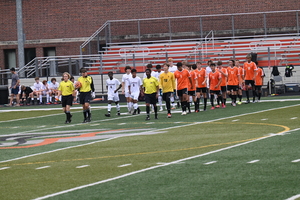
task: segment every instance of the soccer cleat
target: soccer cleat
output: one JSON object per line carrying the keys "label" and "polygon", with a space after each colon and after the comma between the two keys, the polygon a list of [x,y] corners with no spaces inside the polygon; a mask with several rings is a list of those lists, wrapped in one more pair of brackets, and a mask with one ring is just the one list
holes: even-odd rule
{"label": "soccer cleat", "polygon": [[51,105],[51,103],[49,102],[47,102],[46,105]]}
{"label": "soccer cleat", "polygon": [[226,105],[224,104],[222,104],[222,108],[226,108]]}
{"label": "soccer cleat", "polygon": [[183,111],[181,115],[186,115],[187,114],[186,111]]}
{"label": "soccer cleat", "polygon": [[241,105],[243,103],[240,101],[236,104]]}
{"label": "soccer cleat", "polygon": [[85,118],[84,121],[81,123],[87,123],[87,120]]}
{"label": "soccer cleat", "polygon": [[198,109],[194,111],[197,113],[200,111]]}
{"label": "soccer cleat", "polygon": [[121,115],[119,110],[117,113],[118,117],[119,116]]}
{"label": "soccer cleat", "polygon": [[232,103],[232,107],[233,105],[235,108],[236,104],[237,103]]}
{"label": "soccer cleat", "polygon": [[133,113],[132,114],[132,115],[136,115],[137,114],[137,110],[135,109]]}
{"label": "soccer cleat", "polygon": [[145,120],[148,121],[146,120],[150,120],[150,117],[148,115]]}
{"label": "soccer cleat", "polygon": [[250,100],[248,100],[244,103],[247,104],[251,103],[250,102]]}
{"label": "soccer cleat", "polygon": [[105,114],[106,117],[110,117],[111,116],[110,113]]}
{"label": "soccer cleat", "polygon": [[172,117],[170,113],[168,113],[167,116],[167,118],[171,118]]}
{"label": "soccer cleat", "polygon": [[220,105],[216,105],[216,108],[220,108]]}
{"label": "soccer cleat", "polygon": [[71,121],[66,120],[65,123],[65,124],[69,124]]}
{"label": "soccer cleat", "polygon": [[161,107],[159,111],[163,111],[163,107],[162,109]]}
{"label": "soccer cleat", "polygon": [[92,119],[88,118],[87,117],[86,122],[91,122],[91,120]]}
{"label": "soccer cleat", "polygon": [[155,119],[158,119],[157,113],[155,116]]}
{"label": "soccer cleat", "polygon": [[177,108],[173,106],[171,109],[173,110]]}
{"label": "soccer cleat", "polygon": [[214,110],[215,108],[216,107],[211,107],[211,110]]}
{"label": "soccer cleat", "polygon": [[254,103],[256,103],[256,101],[251,102]]}
{"label": "soccer cleat", "polygon": [[139,115],[141,111],[139,107],[137,108],[137,112]]}

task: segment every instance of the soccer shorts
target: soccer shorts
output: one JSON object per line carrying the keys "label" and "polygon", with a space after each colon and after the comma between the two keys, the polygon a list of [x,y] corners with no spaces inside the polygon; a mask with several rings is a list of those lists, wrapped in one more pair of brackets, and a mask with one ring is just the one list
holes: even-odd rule
{"label": "soccer shorts", "polygon": [[108,94],[107,99],[108,101],[112,101],[117,102],[119,101],[119,96],[117,92],[115,93]]}
{"label": "soccer shorts", "polygon": [[227,87],[227,91],[238,91],[239,87],[238,85],[228,85]]}
{"label": "soccer shorts", "polygon": [[17,88],[11,88],[11,94],[13,94],[17,95],[19,92],[19,87],[15,87]]}
{"label": "soccer shorts", "polygon": [[66,107],[66,105],[72,106],[73,98],[73,96],[71,95],[67,95],[69,96],[62,96],[62,102],[61,100],[62,104],[62,107]]}
{"label": "soccer shorts", "polygon": [[213,94],[220,95],[221,93],[221,91],[219,90],[210,90],[210,93]]}
{"label": "soccer shorts", "polygon": [[129,94],[130,93],[125,91],[125,98],[130,98],[132,96]]}
{"label": "soccer shorts", "polygon": [[157,93],[154,93],[150,94],[145,94],[145,101],[146,103],[155,105],[157,101],[156,98]]}
{"label": "soccer shorts", "polygon": [[168,93],[163,93],[163,95],[162,96],[164,101],[165,101],[169,100],[170,102],[170,98],[172,94],[172,92],[166,92]]}
{"label": "soccer shorts", "polygon": [[227,86],[221,86],[221,90],[222,92],[226,92],[227,90]]}
{"label": "soccer shorts", "polygon": [[188,91],[188,95],[191,96],[195,96],[196,91]]}
{"label": "soccer shorts", "polygon": [[80,105],[81,104],[89,103],[91,99],[91,92],[80,92],[80,98],[79,96],[80,101]]}
{"label": "soccer shorts", "polygon": [[181,90],[177,90],[177,95],[180,97],[184,95],[182,94],[186,94],[187,96],[188,92],[187,88],[185,88]]}
{"label": "soccer shorts", "polygon": [[130,97],[134,100],[138,100],[140,94],[139,90],[138,92],[132,92]]}
{"label": "soccer shorts", "polygon": [[254,86],[254,80],[245,80],[245,85],[249,85]]}
{"label": "soccer shorts", "polygon": [[205,87],[201,87],[203,88],[196,88],[196,92],[198,93],[202,92],[203,93],[207,93],[207,88]]}

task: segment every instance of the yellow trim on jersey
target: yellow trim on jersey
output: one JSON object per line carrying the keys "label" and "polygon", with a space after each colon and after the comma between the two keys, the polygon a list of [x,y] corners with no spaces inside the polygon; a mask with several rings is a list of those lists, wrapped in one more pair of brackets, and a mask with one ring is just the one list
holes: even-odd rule
{"label": "yellow trim on jersey", "polygon": [[174,91],[176,86],[175,85],[175,78],[173,73],[171,72],[167,72],[169,73],[161,73],[159,77],[160,88],[162,89],[163,93],[172,92]]}
{"label": "yellow trim on jersey", "polygon": [[72,95],[74,90],[75,90],[73,83],[73,81],[72,83],[69,79],[66,83],[65,81],[60,82],[60,84],[58,90],[62,92],[62,96],[65,96]]}
{"label": "yellow trim on jersey", "polygon": [[81,82],[82,86],[80,89],[80,92],[89,92],[91,91],[91,87],[92,79],[90,76],[85,77],[81,76],[82,77],[79,77],[77,81]]}
{"label": "yellow trim on jersey", "polygon": [[143,87],[145,88],[145,92],[143,93],[148,94],[156,93],[157,91],[157,86],[159,86],[158,80],[154,77],[151,76],[148,80],[148,78],[144,78],[143,81]]}

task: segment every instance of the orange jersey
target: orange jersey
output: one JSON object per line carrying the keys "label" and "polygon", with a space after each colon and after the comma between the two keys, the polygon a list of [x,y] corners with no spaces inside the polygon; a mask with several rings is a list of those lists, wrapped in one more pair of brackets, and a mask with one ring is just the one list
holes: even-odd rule
{"label": "orange jersey", "polygon": [[190,73],[191,81],[193,86],[193,90],[191,87],[190,80],[189,83],[188,91],[195,91],[196,89],[196,85],[195,81],[196,83],[195,79],[197,75],[197,74],[196,70],[192,71]]}
{"label": "orange jersey", "polygon": [[218,85],[220,79],[222,79],[221,73],[217,71],[213,72],[210,72],[209,74],[209,78],[210,90],[221,90],[221,86],[219,85],[218,87],[214,87]]}
{"label": "orange jersey", "polygon": [[228,85],[235,86],[239,84],[239,81],[238,76],[240,76],[239,71],[237,67],[229,67],[227,68],[228,74]]}
{"label": "orange jersey", "polygon": [[174,73],[175,79],[177,79],[177,90],[181,90],[189,87],[189,79],[190,75],[188,71],[185,69],[181,70],[183,71],[176,70]]}
{"label": "orange jersey", "polygon": [[237,67],[239,71],[240,77],[240,81],[243,82],[244,78],[244,71],[243,67],[239,66],[240,67]]}
{"label": "orange jersey", "polygon": [[246,62],[245,61],[244,65],[243,69],[244,67],[245,76],[245,80],[254,80],[254,74],[257,69],[257,67],[255,63],[251,61],[250,63]]}
{"label": "orange jersey", "polygon": [[223,67],[220,69],[217,70],[220,71],[222,79],[222,81],[220,85],[221,86],[227,86],[227,77],[221,73],[221,70],[224,74],[228,74],[227,70],[228,69]]}
{"label": "orange jersey", "polygon": [[263,76],[264,74],[262,69],[260,68],[258,68],[257,73],[255,79],[255,85],[260,86],[264,85],[263,84]]}
{"label": "orange jersey", "polygon": [[[198,69],[195,79],[197,80],[197,84],[196,87],[199,88],[206,88],[207,86],[207,81],[205,81],[205,78],[209,77],[208,76],[205,69],[203,68],[199,71]],[[204,84],[201,83],[205,82],[204,83]]]}

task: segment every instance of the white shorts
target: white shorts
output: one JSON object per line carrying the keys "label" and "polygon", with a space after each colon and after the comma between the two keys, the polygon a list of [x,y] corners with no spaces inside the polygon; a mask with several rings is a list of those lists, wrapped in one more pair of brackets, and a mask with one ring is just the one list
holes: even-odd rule
{"label": "white shorts", "polygon": [[134,100],[138,100],[139,94],[141,93],[137,92],[133,92],[135,93],[131,93],[131,98]]}
{"label": "white shorts", "polygon": [[131,95],[129,94],[130,93],[125,91],[125,98],[131,97]]}
{"label": "white shorts", "polygon": [[108,94],[108,101],[112,101],[117,102],[119,101],[119,97],[118,93],[114,93],[112,94]]}

